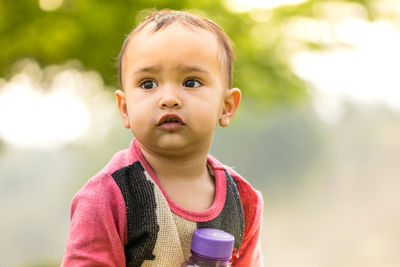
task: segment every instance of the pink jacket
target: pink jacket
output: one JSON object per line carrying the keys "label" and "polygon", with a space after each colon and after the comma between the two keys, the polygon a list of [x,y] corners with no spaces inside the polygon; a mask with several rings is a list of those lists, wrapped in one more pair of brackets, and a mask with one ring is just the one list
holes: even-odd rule
{"label": "pink jacket", "polygon": [[[125,247],[128,242],[128,227],[127,208],[124,197],[119,186],[113,176],[117,171],[136,162],[140,162],[144,172],[155,186],[155,190],[159,193],[159,206],[165,205],[172,216],[168,215],[162,216],[169,216],[176,225],[178,238],[182,247],[176,246],[161,246],[175,249],[171,252],[167,250],[152,253],[162,255],[161,258],[169,257],[170,266],[178,266],[176,262],[184,262],[190,254],[190,240],[182,235],[179,227],[196,227],[199,223],[213,220],[221,213],[225,204],[227,195],[227,180],[224,173],[228,172],[236,184],[244,214],[244,225],[242,238],[239,250],[235,252],[232,263],[233,266],[263,266],[260,242],[263,203],[261,194],[250,186],[250,184],[230,168],[223,165],[210,155],[208,157],[208,162],[211,166],[215,176],[216,192],[214,203],[207,211],[190,211],[180,206],[171,199],[162,188],[151,168],[142,154],[135,139],[128,149],[118,152],[106,166],[96,175],[74,196],[71,207],[70,228],[63,260],[62,267],[71,266],[75,267],[86,266],[126,266]],[[167,266],[155,260],[153,265],[151,261],[146,261],[147,266]],[[171,239],[164,244],[170,244],[175,241]],[[162,221],[162,225],[171,223]],[[173,231],[168,236],[174,237]],[[158,249],[156,244],[154,250]]]}

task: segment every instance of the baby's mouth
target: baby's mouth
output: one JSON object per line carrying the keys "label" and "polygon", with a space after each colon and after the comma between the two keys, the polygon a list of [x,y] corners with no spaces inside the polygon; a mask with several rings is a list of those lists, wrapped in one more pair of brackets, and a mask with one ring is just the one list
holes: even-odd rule
{"label": "baby's mouth", "polygon": [[162,129],[167,130],[175,130],[180,128],[185,125],[183,121],[179,115],[175,114],[164,114],[158,121],[157,126]]}

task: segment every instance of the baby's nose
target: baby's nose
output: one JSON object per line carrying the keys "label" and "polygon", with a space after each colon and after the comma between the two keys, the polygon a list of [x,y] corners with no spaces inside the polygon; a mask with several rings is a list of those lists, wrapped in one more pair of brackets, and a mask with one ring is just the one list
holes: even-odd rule
{"label": "baby's nose", "polygon": [[160,108],[180,108],[182,104],[182,101],[179,95],[178,94],[177,89],[166,89],[163,93],[160,100],[159,105]]}
{"label": "baby's nose", "polygon": [[164,101],[163,101],[160,107],[165,108],[177,108],[181,106],[179,101],[175,101],[174,99],[169,99]]}

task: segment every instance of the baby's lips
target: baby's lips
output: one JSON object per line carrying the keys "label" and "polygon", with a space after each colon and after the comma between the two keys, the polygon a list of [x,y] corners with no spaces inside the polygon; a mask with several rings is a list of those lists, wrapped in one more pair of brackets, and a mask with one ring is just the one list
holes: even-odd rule
{"label": "baby's lips", "polygon": [[175,122],[179,123],[183,125],[186,124],[183,121],[183,120],[178,114],[174,113],[169,113],[162,115],[160,119],[158,120],[157,125],[158,126],[159,126],[166,122]]}

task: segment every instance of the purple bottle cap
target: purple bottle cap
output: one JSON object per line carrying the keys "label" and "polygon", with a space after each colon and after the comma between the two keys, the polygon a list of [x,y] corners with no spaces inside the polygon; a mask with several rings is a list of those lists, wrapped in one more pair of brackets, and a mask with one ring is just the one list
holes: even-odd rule
{"label": "purple bottle cap", "polygon": [[203,228],[195,230],[192,241],[192,246],[191,251],[204,257],[223,260],[230,260],[233,250],[234,242],[234,237],[232,234],[225,232],[221,230],[210,228]]}

